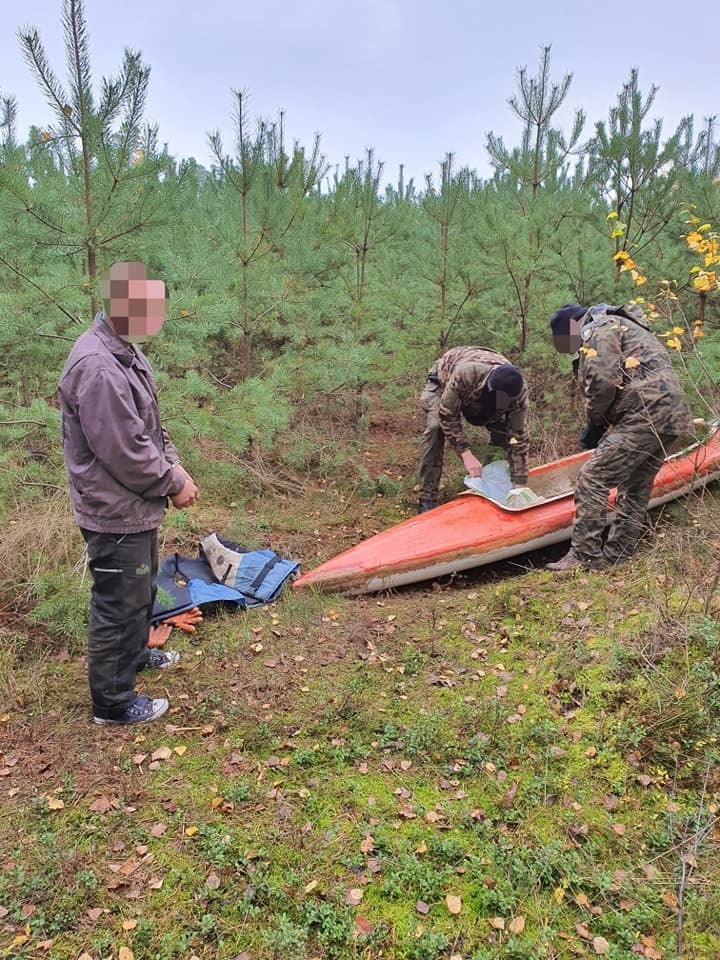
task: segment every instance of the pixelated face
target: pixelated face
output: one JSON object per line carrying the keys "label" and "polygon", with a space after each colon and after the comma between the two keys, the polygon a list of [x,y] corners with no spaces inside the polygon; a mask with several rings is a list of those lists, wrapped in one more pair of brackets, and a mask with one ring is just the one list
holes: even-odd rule
{"label": "pixelated face", "polygon": [[503,390],[494,390],[495,404],[496,413],[502,413],[508,410],[510,407],[514,398],[512,398]]}
{"label": "pixelated face", "polygon": [[160,280],[148,280],[145,265],[138,263],[118,263],[113,265],[101,283],[101,293],[105,302],[106,315],[117,335],[126,342],[142,342],[159,333],[165,319],[166,291],[165,283]]}
{"label": "pixelated face", "polygon": [[580,332],[582,318],[576,320],[570,319],[568,333],[563,335],[553,335],[553,343],[556,350],[561,353],[572,354],[576,353],[580,348],[582,344],[582,340]]}

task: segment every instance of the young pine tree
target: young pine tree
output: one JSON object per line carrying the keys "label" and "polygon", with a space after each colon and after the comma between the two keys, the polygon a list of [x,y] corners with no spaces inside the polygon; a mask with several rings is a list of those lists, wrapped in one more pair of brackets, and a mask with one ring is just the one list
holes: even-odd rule
{"label": "young pine tree", "polygon": [[37,29],[29,28],[19,31],[19,40],[26,60],[54,115],[53,123],[37,134],[36,161],[45,163],[45,176],[36,178],[31,169],[5,170],[0,179],[0,190],[11,197],[18,215],[14,237],[17,246],[41,245],[49,257],[71,257],[75,274],[93,311],[97,308],[96,279],[112,260],[132,253],[133,239],[163,218],[163,207],[167,197],[164,172],[169,158],[157,150],[157,130],[144,123],[143,116],[151,69],[143,63],[140,52],[125,50],[119,74],[101,79],[98,94],[94,88],[89,36],[83,0],[63,0],[62,17],[67,73],[64,83],[54,72]]}
{"label": "young pine tree", "polygon": [[584,112],[576,109],[571,130],[568,135],[555,125],[556,115],[566,100],[573,74],[566,74],[558,84],[550,78],[550,46],[542,47],[538,74],[532,78],[524,66],[517,73],[518,92],[508,101],[513,112],[522,124],[521,145],[511,150],[506,147],[502,139],[491,132],[487,139],[487,148],[496,171],[495,184],[499,194],[503,194],[506,216],[493,215],[497,240],[493,257],[497,269],[504,275],[518,323],[518,349],[522,352],[527,347],[530,318],[534,310],[533,293],[543,272],[547,270],[547,247],[549,238],[564,218],[556,216],[550,221],[547,216],[553,209],[558,215],[565,196],[563,188],[568,171],[569,158],[579,141],[585,120]]}

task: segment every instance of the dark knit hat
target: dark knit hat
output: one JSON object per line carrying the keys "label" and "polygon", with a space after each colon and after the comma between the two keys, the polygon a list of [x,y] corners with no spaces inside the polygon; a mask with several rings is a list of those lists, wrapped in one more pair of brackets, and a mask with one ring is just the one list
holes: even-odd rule
{"label": "dark knit hat", "polygon": [[520,395],[524,387],[524,380],[521,371],[515,366],[508,364],[500,364],[493,368],[488,378],[486,386],[488,390],[503,393],[509,397],[515,397]]}
{"label": "dark knit hat", "polygon": [[554,337],[566,337],[570,335],[571,331],[571,322],[580,320],[585,314],[588,308],[575,303],[568,303],[553,313],[550,319],[550,326]]}

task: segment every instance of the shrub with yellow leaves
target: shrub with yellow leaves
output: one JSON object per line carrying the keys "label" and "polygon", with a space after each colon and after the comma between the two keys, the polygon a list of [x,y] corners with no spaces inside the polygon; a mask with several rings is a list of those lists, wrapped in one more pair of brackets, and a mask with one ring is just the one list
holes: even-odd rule
{"label": "shrub with yellow leaves", "polygon": [[[698,295],[698,306],[695,319],[684,327],[675,325],[659,334],[664,340],[669,350],[682,351],[686,336],[688,344],[695,344],[706,335],[703,327],[706,315],[707,297],[720,291],[720,271],[711,268],[720,263],[720,235],[714,231],[712,223],[703,221],[692,212],[694,208],[689,205],[686,209],[688,230],[682,237],[689,252],[699,258],[700,262],[692,265],[689,270],[689,278],[683,284],[675,280],[662,279],[658,280],[658,290],[652,300],[646,302],[642,296],[636,296],[636,302],[646,305],[645,313],[652,322],[663,320],[671,323],[678,313],[685,319],[679,306],[678,292],[692,293]],[[618,278],[625,273],[629,274],[636,288],[648,283],[648,276],[642,271],[628,249],[617,249],[619,238],[625,235],[625,227],[614,210],[607,214],[606,219],[611,226],[610,239],[615,242],[616,251],[612,258],[616,264]]]}

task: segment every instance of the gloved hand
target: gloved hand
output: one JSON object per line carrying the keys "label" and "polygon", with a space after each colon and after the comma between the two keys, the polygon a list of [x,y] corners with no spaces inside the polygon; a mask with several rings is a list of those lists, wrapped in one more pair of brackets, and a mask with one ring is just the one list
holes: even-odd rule
{"label": "gloved hand", "polygon": [[508,493],[505,499],[505,505],[515,508],[530,506],[538,502],[541,498],[528,487],[514,487]]}
{"label": "gloved hand", "polygon": [[581,433],[579,439],[580,448],[584,450],[591,450],[597,447],[607,430],[607,426],[603,424],[593,424],[589,422]]}
{"label": "gloved hand", "polygon": [[167,622],[162,622],[150,627],[147,644],[147,648],[158,648],[165,644],[172,630],[172,625]]}
{"label": "gloved hand", "polygon": [[177,627],[184,632],[191,634],[196,632],[196,624],[202,621],[203,617],[201,610],[197,607],[196,607],[178,614],[167,619],[163,622]]}

